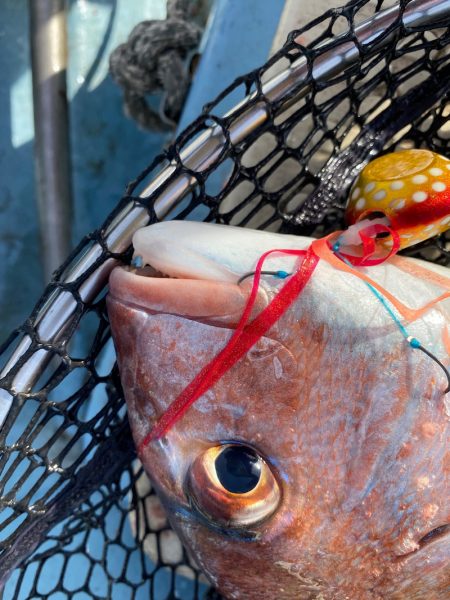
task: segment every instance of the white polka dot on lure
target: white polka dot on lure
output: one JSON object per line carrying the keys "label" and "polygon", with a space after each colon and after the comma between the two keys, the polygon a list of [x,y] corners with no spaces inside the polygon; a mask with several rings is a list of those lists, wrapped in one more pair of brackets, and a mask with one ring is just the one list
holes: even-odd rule
{"label": "white polka dot on lure", "polygon": [[412,183],[417,185],[420,184],[425,183],[429,180],[428,179],[425,175],[420,174],[412,177]]}
{"label": "white polka dot on lure", "polygon": [[450,163],[448,164],[446,164],[446,167],[449,171],[450,169]]}
{"label": "white polka dot on lure", "polygon": [[373,195],[373,199],[377,201],[383,200],[385,198],[387,194],[385,190],[380,190],[374,194]]}
{"label": "white polka dot on lure", "polygon": [[360,194],[360,190],[361,191],[359,187],[356,187],[353,191],[351,197],[354,200],[358,198]]}
{"label": "white polka dot on lure", "polygon": [[398,190],[403,188],[405,184],[404,183],[403,181],[399,180],[397,181],[395,181],[390,184],[390,189],[393,190]]}
{"label": "white polka dot on lure", "polygon": [[371,183],[367,184],[364,191],[367,193],[368,193],[375,189],[376,185],[374,182],[369,182]]}
{"label": "white polka dot on lure", "polygon": [[400,210],[403,209],[406,203],[406,200],[404,199],[399,199],[390,203],[390,207],[396,210]]}
{"label": "white polka dot on lure", "polygon": [[360,210],[365,207],[366,203],[366,199],[364,198],[360,198],[357,202],[355,206],[356,209],[359,210]]}
{"label": "white polka dot on lure", "polygon": [[450,223],[450,216],[448,216],[446,217],[440,221],[441,226],[442,225],[446,225]]}
{"label": "white polka dot on lure", "polygon": [[413,236],[413,234],[409,234],[410,233],[406,234],[401,234],[400,237],[406,239],[412,238]]}
{"label": "white polka dot on lure", "polygon": [[424,228],[425,233],[426,232],[429,232],[433,230],[436,227],[433,225],[429,225]]}
{"label": "white polka dot on lure", "polygon": [[434,182],[432,185],[432,189],[437,192],[442,192],[446,190],[447,186],[442,182]]}
{"label": "white polka dot on lure", "polygon": [[428,194],[422,191],[417,191],[419,192],[415,192],[412,196],[413,201],[419,203],[424,201],[428,198]]}
{"label": "white polka dot on lure", "polygon": [[443,173],[442,169],[434,167],[434,168],[429,169],[429,172],[431,175],[436,177],[442,175]]}

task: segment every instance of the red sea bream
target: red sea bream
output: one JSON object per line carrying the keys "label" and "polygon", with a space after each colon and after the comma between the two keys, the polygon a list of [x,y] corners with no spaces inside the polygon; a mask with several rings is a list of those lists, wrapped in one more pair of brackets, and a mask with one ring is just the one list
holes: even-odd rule
{"label": "red sea bream", "polygon": [[[143,444],[155,423],[200,370],[225,347],[244,309],[253,278],[237,283],[241,276],[254,270],[259,255],[272,248],[307,248],[311,239],[198,223],[166,222],[137,231],[134,238],[135,253],[154,268],[118,268],[111,274],[108,307],[132,432],[143,464],[166,508],[172,524],[188,550],[211,581],[226,598],[245,600],[445,600],[450,599],[450,461],[449,436],[450,394],[444,394],[447,384],[445,372],[428,356],[408,344],[384,306],[362,280],[321,260],[300,296],[260,340],[187,410],[162,439]],[[419,308],[439,296],[448,283],[448,269],[397,257],[381,265],[359,269],[410,308]],[[437,303],[405,327],[445,365],[449,365],[449,335],[450,299]],[[259,288],[254,314],[266,307],[282,284],[276,277],[264,275]],[[269,260],[267,268],[293,271],[295,258],[280,255]]]}

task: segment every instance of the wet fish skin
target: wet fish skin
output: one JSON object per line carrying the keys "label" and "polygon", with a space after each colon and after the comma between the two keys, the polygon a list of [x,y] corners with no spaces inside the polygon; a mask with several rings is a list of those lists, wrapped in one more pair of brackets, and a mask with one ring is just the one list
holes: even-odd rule
{"label": "wet fish skin", "polygon": [[[450,595],[450,549],[448,531],[420,544],[427,534],[449,524],[449,404],[441,393],[446,384],[442,372],[425,355],[408,347],[391,318],[361,282],[320,262],[304,293],[264,338],[186,413],[162,441],[148,445],[142,455],[144,466],[168,510],[170,521],[214,585],[228,598],[253,600],[344,599],[442,600]],[[232,283],[179,280],[144,280],[119,270],[112,276],[108,307],[133,434],[138,446],[155,421],[201,368],[226,345],[246,295]],[[227,532],[199,517],[187,494],[186,483],[192,463],[203,451],[224,441],[241,441],[258,450],[271,466],[283,493],[281,504],[271,517],[246,531]],[[389,265],[371,268],[370,274],[407,303],[421,305],[438,295],[434,287]],[[447,356],[442,334],[450,319],[448,302],[428,312],[422,320],[411,326],[411,332],[441,357]],[[261,308],[276,291],[266,280],[258,302]],[[196,310],[198,297],[203,298],[202,310]],[[243,257],[242,270],[251,270]]]}

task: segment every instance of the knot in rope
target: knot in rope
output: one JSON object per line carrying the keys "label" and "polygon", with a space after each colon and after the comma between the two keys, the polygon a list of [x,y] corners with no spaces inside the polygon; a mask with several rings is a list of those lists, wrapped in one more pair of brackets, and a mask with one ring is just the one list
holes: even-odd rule
{"label": "knot in rope", "polygon": [[[190,76],[184,63],[189,53],[198,46],[201,35],[201,28],[196,24],[188,21],[188,7],[193,4],[184,0],[167,0],[167,20],[149,20],[139,23],[132,31],[126,43],[120,45],[110,55],[110,71],[115,81],[123,88],[125,112],[145,129],[160,130],[173,129],[178,121],[190,82]],[[145,94],[163,92],[163,96],[159,113],[149,106]]]}

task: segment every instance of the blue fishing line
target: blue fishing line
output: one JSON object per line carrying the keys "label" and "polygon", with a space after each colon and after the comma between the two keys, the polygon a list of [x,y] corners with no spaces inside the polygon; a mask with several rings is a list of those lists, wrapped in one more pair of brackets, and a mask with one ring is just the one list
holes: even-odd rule
{"label": "blue fishing line", "polygon": [[[447,387],[443,394],[450,392],[450,374],[448,370],[438,358],[424,347],[422,345],[418,339],[410,335],[384,296],[368,282],[364,281],[366,286],[382,305],[396,325],[404,338],[412,348],[419,349],[429,357],[441,367],[445,374],[447,379]],[[282,279],[288,278],[292,274],[282,270],[277,271],[261,271],[260,275],[270,275]],[[337,257],[353,269],[351,262],[339,253],[341,244],[337,240],[332,247],[332,250]],[[253,271],[242,276],[238,281],[238,285],[247,278],[252,276],[257,272]]]}
{"label": "blue fishing line", "polygon": [[[395,313],[384,297],[379,291],[366,281],[363,281],[364,283],[381,303],[393,320],[397,326],[404,337],[412,347],[417,347],[421,345],[419,341],[411,336],[409,334]],[[338,240],[333,246],[332,250],[344,263],[353,268],[351,262],[339,253],[340,245]]]}
{"label": "blue fishing line", "polygon": [[[447,369],[436,356],[426,349],[422,345],[418,339],[410,335],[383,295],[379,291],[366,281],[364,281],[365,284],[376,298],[377,298],[388,313],[410,346],[423,352],[438,364],[443,370],[446,375],[448,384],[446,389],[443,393],[447,394],[450,390],[450,375]],[[352,268],[354,268],[350,261],[340,254],[339,251],[341,245],[339,241],[336,241],[331,249],[339,259]]]}

